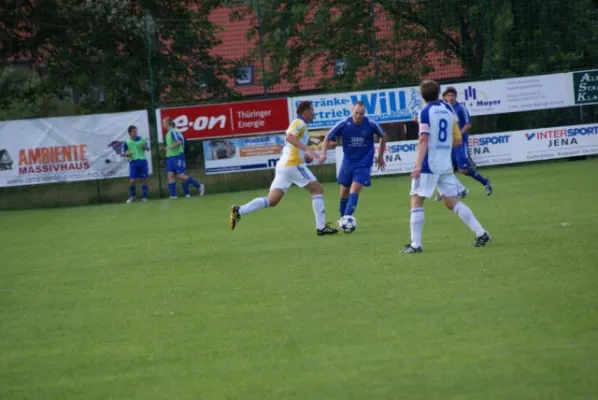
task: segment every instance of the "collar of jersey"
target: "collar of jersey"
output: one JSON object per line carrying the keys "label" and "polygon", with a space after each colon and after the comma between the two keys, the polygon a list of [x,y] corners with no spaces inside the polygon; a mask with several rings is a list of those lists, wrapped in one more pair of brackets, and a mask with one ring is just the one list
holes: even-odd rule
{"label": "collar of jersey", "polygon": [[296,117],[301,120],[307,124],[307,121],[301,116]]}

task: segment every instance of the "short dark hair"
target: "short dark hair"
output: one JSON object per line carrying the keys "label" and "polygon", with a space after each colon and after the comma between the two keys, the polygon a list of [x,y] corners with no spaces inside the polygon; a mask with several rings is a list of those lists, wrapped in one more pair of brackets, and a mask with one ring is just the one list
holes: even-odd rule
{"label": "short dark hair", "polygon": [[424,80],[420,85],[420,91],[423,99],[427,102],[431,102],[439,100],[440,90],[440,85],[436,81],[432,80]]}
{"label": "short dark hair", "polygon": [[137,127],[133,125],[132,125],[128,127],[128,133],[130,133],[134,130],[137,130]]}
{"label": "short dark hair", "polygon": [[313,106],[313,102],[311,101],[301,101],[298,105],[296,111],[297,111],[297,115],[301,115],[306,111]]}
{"label": "short dark hair", "polygon": [[165,117],[163,120],[164,122],[165,120],[168,125],[168,126],[173,127],[175,126],[173,119],[170,117]]}
{"label": "short dark hair", "polygon": [[456,97],[457,93],[457,92],[455,88],[453,87],[447,87],[443,93],[442,94],[443,97],[450,93],[454,94]]}
{"label": "short dark hair", "polygon": [[357,106],[364,106],[365,108],[365,103],[363,101],[359,100],[360,101],[356,101],[353,105],[354,107]]}

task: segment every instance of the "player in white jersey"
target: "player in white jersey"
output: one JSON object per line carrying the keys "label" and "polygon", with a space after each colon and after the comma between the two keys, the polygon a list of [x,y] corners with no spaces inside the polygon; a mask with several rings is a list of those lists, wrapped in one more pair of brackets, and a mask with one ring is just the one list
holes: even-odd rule
{"label": "player in white jersey", "polygon": [[298,116],[291,124],[286,132],[286,139],[282,151],[281,157],[276,165],[275,176],[267,196],[257,198],[242,206],[233,206],[230,214],[229,225],[230,229],[234,230],[242,216],[264,208],[276,206],[280,201],[289,187],[293,184],[306,189],[311,193],[313,210],[316,222],[316,231],[318,236],[338,233],[337,229],[330,227],[325,221],[325,209],[322,186],[307,167],[305,162],[310,163],[316,158],[316,154],[308,145],[309,137],[307,125],[313,121],[316,114],[311,101],[303,101],[298,104],[297,111]]}
{"label": "player in white jersey", "polygon": [[412,173],[410,231],[411,229],[411,242],[405,246],[403,253],[422,253],[422,235],[424,223],[424,210],[423,206],[425,198],[430,198],[437,188],[448,209],[456,213],[461,219],[476,235],[475,246],[480,247],[491,242],[491,237],[478,221],[470,209],[458,199],[459,191],[459,186],[453,171],[451,155],[453,147],[459,146],[462,140],[455,113],[449,105],[439,100],[440,88],[438,82],[427,80],[420,85],[421,94],[426,104],[419,114],[419,137],[416,154],[416,163]]}

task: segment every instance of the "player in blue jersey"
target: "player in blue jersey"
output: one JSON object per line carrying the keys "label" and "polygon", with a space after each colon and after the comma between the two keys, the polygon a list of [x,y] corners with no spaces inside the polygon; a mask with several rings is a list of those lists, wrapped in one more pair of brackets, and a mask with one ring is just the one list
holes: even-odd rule
{"label": "player in blue jersey", "polygon": [[[451,105],[457,115],[458,123],[462,138],[462,145],[454,148],[452,154],[453,168],[463,174],[469,176],[481,183],[485,188],[487,195],[491,195],[493,190],[489,180],[477,172],[474,164],[469,155],[468,143],[469,133],[468,133],[472,126],[470,116],[467,110],[461,103],[457,102],[457,90],[453,87],[448,87],[442,94],[444,101]],[[469,190],[465,189],[461,191],[461,197],[465,197]],[[435,200],[442,200],[439,194]]]}
{"label": "player in blue jersey", "polygon": [[419,114],[419,136],[416,154],[416,162],[412,173],[411,198],[411,215],[410,220],[411,242],[405,246],[403,253],[422,253],[422,235],[424,223],[424,200],[431,197],[437,188],[447,208],[456,213],[460,218],[476,235],[475,246],[480,247],[490,243],[491,237],[478,221],[469,207],[460,201],[458,197],[458,183],[453,171],[451,155],[454,147],[461,145],[462,139],[455,114],[450,106],[444,102],[439,100],[440,87],[436,81],[426,80],[420,86],[421,95],[426,104]]}
{"label": "player in blue jersey", "polygon": [[149,151],[149,145],[145,138],[138,136],[136,126],[130,125],[128,129],[129,138],[123,142],[121,155],[129,160],[129,197],[126,203],[131,203],[136,200],[136,181],[140,179],[142,186],[142,201],[147,201],[148,195],[148,186],[147,182],[148,174],[148,164],[145,152]]}
{"label": "player in blue jersey", "polygon": [[321,155],[319,159],[320,165],[326,160],[328,147],[331,142],[336,142],[339,136],[342,140],[343,151],[344,155],[337,181],[340,185],[340,201],[339,210],[340,216],[353,215],[357,206],[359,194],[362,187],[369,187],[371,183],[371,169],[373,165],[375,153],[374,141],[375,135],[381,139],[376,163],[379,169],[384,170],[385,166],[384,155],[386,136],[380,125],[373,120],[365,116],[365,106],[363,102],[359,101],[354,104],[352,111],[352,116],[341,120],[330,130],[323,141]]}
{"label": "player in blue jersey", "polygon": [[190,197],[189,185],[194,186],[198,191],[200,196],[203,196],[205,192],[205,186],[186,174],[186,163],[184,151],[184,137],[176,128],[174,122],[170,117],[165,117],[162,122],[163,127],[167,132],[164,139],[165,145],[163,149],[166,153],[166,167],[168,182],[168,187],[171,199],[177,199],[176,188],[176,183],[175,174],[181,182],[185,197]]}

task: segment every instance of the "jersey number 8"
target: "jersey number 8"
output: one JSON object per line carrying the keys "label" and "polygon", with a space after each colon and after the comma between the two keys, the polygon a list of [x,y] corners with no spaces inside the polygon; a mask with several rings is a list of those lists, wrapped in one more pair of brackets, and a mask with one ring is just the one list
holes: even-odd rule
{"label": "jersey number 8", "polygon": [[442,118],[439,122],[439,126],[438,139],[440,142],[444,142],[447,140],[448,136],[447,127],[448,129],[448,123],[446,119]]}

